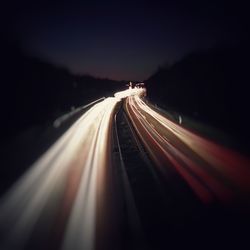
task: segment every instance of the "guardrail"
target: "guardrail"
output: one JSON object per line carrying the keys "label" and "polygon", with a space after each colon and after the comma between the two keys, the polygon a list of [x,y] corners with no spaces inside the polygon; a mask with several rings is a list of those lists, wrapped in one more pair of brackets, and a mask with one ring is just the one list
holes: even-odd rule
{"label": "guardrail", "polygon": [[105,97],[101,97],[103,98],[100,98],[86,105],[82,106],[79,107],[70,112],[67,113],[61,116],[54,121],[53,124],[54,127],[57,128],[63,123],[71,117],[81,111],[105,99]]}

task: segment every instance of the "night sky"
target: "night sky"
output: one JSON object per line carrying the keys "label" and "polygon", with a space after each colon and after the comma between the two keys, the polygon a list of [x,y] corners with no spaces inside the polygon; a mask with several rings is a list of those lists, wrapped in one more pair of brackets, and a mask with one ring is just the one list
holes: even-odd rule
{"label": "night sky", "polygon": [[1,21],[3,25],[8,24],[17,35],[25,50],[34,55],[45,59],[50,62],[62,65],[69,69],[72,73],[88,74],[99,77],[106,77],[118,80],[145,80],[162,65],[166,63],[173,63],[189,53],[198,49],[213,47],[221,43],[236,43],[245,36],[247,29],[246,19],[248,14],[246,7],[241,5],[240,1],[233,3],[226,1],[187,1],[183,0],[167,1],[74,1],[49,1],[10,1],[7,7],[3,8],[4,16]]}

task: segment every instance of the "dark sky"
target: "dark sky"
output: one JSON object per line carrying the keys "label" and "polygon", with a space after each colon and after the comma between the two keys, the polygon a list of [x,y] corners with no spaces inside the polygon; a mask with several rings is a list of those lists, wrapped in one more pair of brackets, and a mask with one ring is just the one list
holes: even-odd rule
{"label": "dark sky", "polygon": [[143,80],[150,76],[159,66],[165,63],[172,63],[194,50],[210,47],[222,42],[230,43],[239,41],[247,29],[246,18],[248,14],[246,7],[241,5],[240,1],[235,2],[206,0],[194,1],[181,0],[169,1],[117,1],[73,1],[50,1],[46,0],[40,1],[10,1],[5,10],[5,16],[1,21],[4,26],[6,22],[15,29],[24,47],[30,52],[51,62],[65,66],[75,73],[86,73],[100,77],[106,77],[121,80]]}

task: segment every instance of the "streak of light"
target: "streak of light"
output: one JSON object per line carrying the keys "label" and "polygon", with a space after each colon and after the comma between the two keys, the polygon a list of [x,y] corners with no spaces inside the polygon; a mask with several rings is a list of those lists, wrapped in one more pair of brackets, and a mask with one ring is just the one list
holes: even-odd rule
{"label": "streak of light", "polygon": [[[108,98],[96,104],[77,120],[55,143],[45,154],[40,157],[6,194],[1,200],[0,209],[0,229],[4,237],[0,242],[2,249],[21,249],[27,246],[34,236],[36,229],[43,228],[43,232],[50,232],[51,228],[58,231],[58,227],[62,238],[59,234],[58,238],[64,239],[61,249],[94,249],[97,238],[98,213],[103,213],[98,210],[105,210],[106,202],[102,196],[106,196],[109,171],[110,159],[110,137],[114,112],[117,105],[121,99],[131,95],[138,94],[143,90],[135,90],[129,89],[115,94],[115,97]],[[39,234],[43,241],[46,241],[46,234]],[[64,229],[59,227],[64,225]]]}
{"label": "streak of light", "polygon": [[250,192],[250,162],[247,158],[232,150],[219,145],[209,140],[204,138],[193,132],[171,121],[148,106],[138,95],[127,97],[125,108],[138,134],[145,145],[151,156],[164,174],[170,163],[188,184],[196,194],[203,202],[208,203],[218,200],[224,203],[232,202],[242,196],[246,197]]}

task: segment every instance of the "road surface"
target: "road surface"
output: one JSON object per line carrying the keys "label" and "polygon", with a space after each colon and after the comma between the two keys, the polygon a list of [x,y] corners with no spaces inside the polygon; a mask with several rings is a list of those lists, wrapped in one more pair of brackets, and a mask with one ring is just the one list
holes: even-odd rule
{"label": "road surface", "polygon": [[[82,249],[86,250],[99,249],[165,249],[171,239],[165,242],[165,231],[170,238],[172,227],[166,228],[168,221],[176,222],[169,214],[173,215],[175,209],[169,207],[169,199],[181,212],[182,206],[195,208],[216,204],[235,205],[242,204],[249,206],[248,195],[250,191],[250,178],[249,161],[241,155],[214,143],[190,131],[171,121],[148,106],[143,100],[145,89],[139,88],[130,88],[96,104],[81,117],[58,139],[53,146],[30,167],[1,199],[0,216],[1,249],[52,249],[75,250]],[[178,193],[185,194],[183,199]]]}

